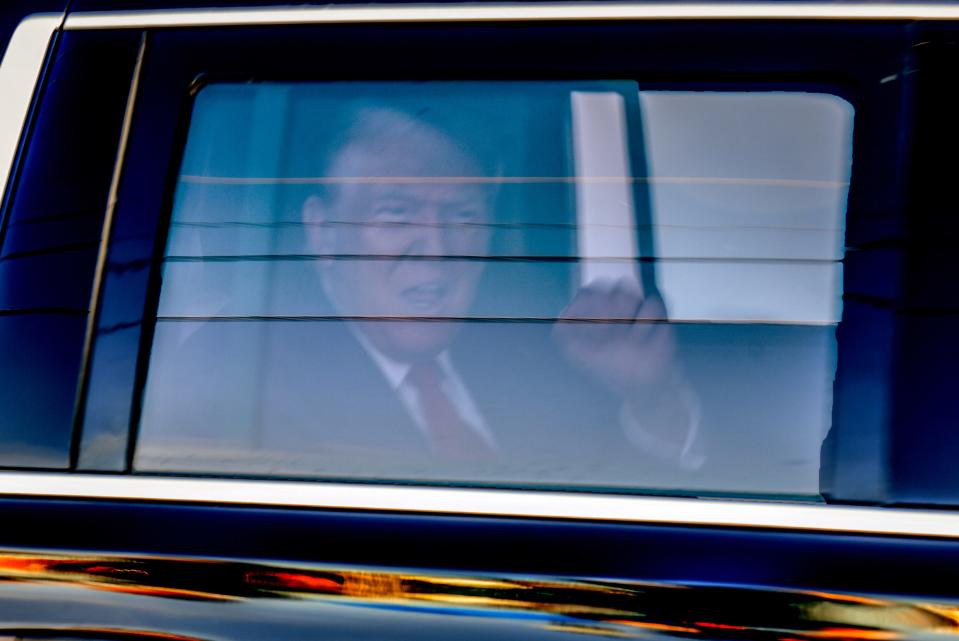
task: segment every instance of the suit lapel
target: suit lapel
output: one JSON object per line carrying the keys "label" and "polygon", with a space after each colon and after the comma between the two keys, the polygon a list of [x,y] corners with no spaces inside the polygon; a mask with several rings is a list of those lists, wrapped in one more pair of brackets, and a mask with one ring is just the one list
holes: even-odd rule
{"label": "suit lapel", "polygon": [[402,403],[379,369],[348,329],[340,322],[323,321],[314,323],[286,323],[275,336],[275,346],[271,353],[276,355],[272,379],[288,390],[277,389],[272,404],[278,412],[283,411],[286,422],[293,428],[288,430],[297,439],[290,446],[325,448],[329,451],[364,453],[378,457],[390,452],[397,454],[425,451],[425,441]]}

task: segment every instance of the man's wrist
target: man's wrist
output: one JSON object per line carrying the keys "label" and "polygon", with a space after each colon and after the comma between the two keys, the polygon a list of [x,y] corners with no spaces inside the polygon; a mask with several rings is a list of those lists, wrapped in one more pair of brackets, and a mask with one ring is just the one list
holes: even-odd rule
{"label": "man's wrist", "polygon": [[700,468],[705,461],[704,449],[700,435],[700,409],[698,399],[693,391],[677,372],[668,379],[639,387],[623,403],[620,413],[620,420],[627,437],[633,445],[661,459],[676,462],[682,469],[693,470]]}

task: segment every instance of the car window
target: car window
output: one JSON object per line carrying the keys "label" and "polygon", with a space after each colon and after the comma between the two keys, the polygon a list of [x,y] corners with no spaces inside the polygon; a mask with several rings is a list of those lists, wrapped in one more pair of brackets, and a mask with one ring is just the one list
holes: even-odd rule
{"label": "car window", "polygon": [[134,460],[136,471],[247,474],[349,479],[818,496],[822,444],[831,426],[838,328],[842,314],[846,203],[851,170],[854,109],[848,101],[823,91],[645,89],[634,81],[211,83],[197,92],[174,192]]}

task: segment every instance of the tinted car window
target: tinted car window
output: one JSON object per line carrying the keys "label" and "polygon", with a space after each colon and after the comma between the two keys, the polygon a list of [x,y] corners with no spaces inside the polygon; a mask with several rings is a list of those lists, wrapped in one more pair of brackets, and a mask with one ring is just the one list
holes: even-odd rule
{"label": "tinted car window", "polygon": [[830,427],[837,327],[841,314],[845,206],[852,156],[853,109],[848,102],[827,93],[752,91],[642,91],[634,81],[579,82],[281,83],[212,84],[197,93],[174,198],[134,466],[141,471],[221,472],[314,477],[817,495],[821,443]]}

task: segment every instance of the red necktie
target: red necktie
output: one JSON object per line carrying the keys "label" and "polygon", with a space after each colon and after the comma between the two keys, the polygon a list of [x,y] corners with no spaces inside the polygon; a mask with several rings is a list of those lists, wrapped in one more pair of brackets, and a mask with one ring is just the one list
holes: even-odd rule
{"label": "red necktie", "polygon": [[416,392],[432,448],[441,457],[453,460],[476,460],[490,457],[493,453],[489,445],[463,420],[446,393],[442,387],[443,375],[437,363],[433,360],[412,365],[405,379]]}

